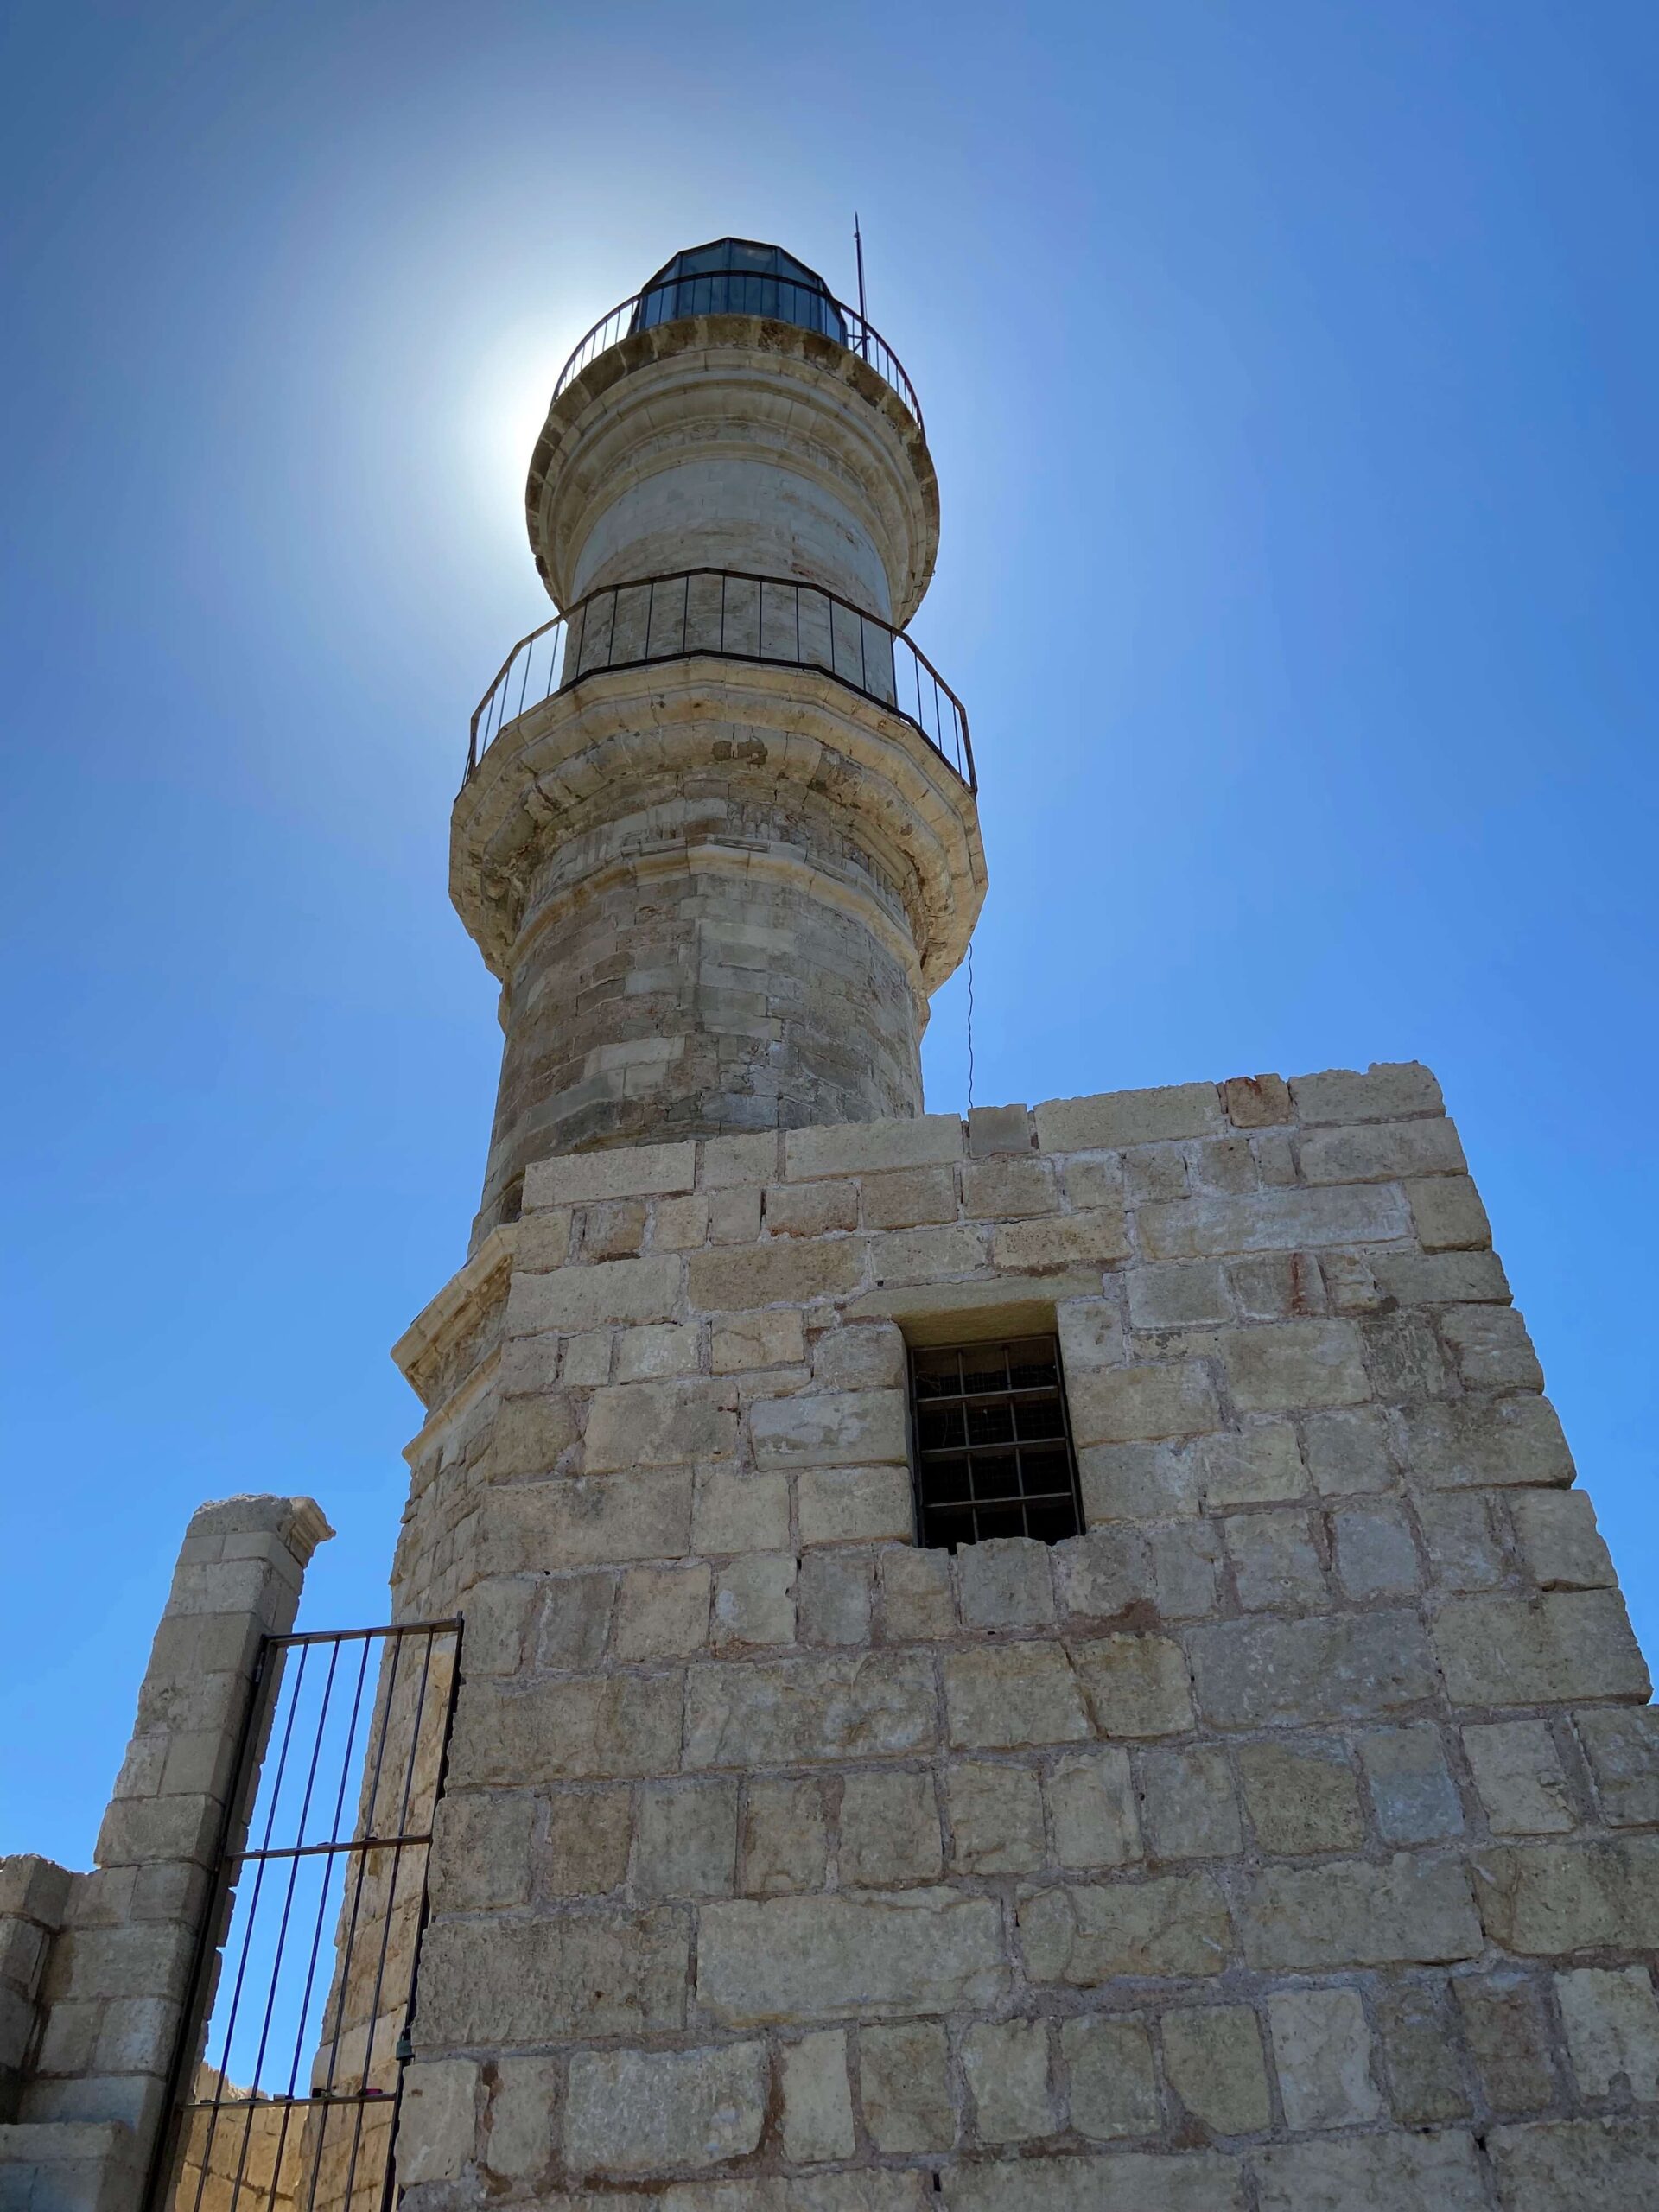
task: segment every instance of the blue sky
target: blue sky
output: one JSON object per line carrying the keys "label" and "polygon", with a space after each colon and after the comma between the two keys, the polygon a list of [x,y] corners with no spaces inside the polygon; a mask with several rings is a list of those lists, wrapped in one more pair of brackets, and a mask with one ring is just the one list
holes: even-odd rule
{"label": "blue sky", "polygon": [[[472,706],[511,642],[547,613],[523,538],[521,481],[552,376],[574,339],[677,248],[727,231],[779,240],[849,291],[853,207],[864,221],[873,315],[916,379],[944,492],[938,580],[913,627],[973,715],[992,888],[976,944],[979,1102],[1419,1056],[1439,1070],[1649,1649],[1659,1655],[1653,1466],[1654,1023],[1656,193],[1659,11],[1511,0],[1096,0],[1092,6],[666,4],[16,3],[3,28],[9,491],[1,609],[12,722],[4,823],[4,1605],[0,1610],[0,1843],[86,1865],[178,1538],[196,1501],[243,1489],[311,1491],[338,1525],[307,1594],[312,1625],[378,1620],[417,1410],[386,1349],[461,1260],[481,1174],[499,1046],[492,984],[446,901],[446,827]],[[961,982],[939,995],[926,1050],[931,1104],[965,1103]]]}

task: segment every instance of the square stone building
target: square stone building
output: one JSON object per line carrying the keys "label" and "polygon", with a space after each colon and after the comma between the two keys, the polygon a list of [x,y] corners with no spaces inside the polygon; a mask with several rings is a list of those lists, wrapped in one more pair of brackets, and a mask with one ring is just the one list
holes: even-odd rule
{"label": "square stone building", "polygon": [[[516,649],[480,709],[454,818],[452,896],[501,988],[502,1082],[471,1256],[396,1347],[424,1408],[393,1580],[398,1619],[463,1618],[459,1697],[440,1802],[391,2185],[411,2212],[1585,2212],[1659,2206],[1659,1749],[1647,1673],[1435,1078],[1420,1065],[1219,1080],[946,1115],[924,1112],[918,1048],[930,995],[962,960],[986,887],[966,714],[905,633],[935,559],[938,493],[916,394],[884,340],[779,249],[729,239],[678,256],[589,336],[560,378],[527,486],[531,545],[560,618]],[[120,2066],[42,2063],[70,1967],[16,1977],[31,2023],[15,2069],[35,2212],[73,2202],[44,2155],[47,2125],[102,2120],[79,2082]],[[73,1938],[18,1893],[16,1925]],[[266,1519],[297,1557],[316,1528]],[[155,2098],[108,2118],[153,2128]]]}

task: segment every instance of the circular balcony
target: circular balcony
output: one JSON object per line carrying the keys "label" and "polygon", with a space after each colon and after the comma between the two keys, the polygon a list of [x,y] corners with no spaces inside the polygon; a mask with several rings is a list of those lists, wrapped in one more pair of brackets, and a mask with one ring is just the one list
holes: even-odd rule
{"label": "circular balcony", "polygon": [[472,716],[465,784],[504,729],[556,693],[571,690],[592,675],[702,656],[817,671],[895,714],[915,729],[971,792],[977,789],[967,715],[960,701],[908,636],[820,586],[739,572],[702,568],[602,588],[517,643]]}

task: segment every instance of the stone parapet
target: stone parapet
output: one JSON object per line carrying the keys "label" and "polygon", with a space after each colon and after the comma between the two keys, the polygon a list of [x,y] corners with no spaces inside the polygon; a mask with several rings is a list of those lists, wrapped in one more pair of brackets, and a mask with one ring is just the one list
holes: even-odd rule
{"label": "stone parapet", "polygon": [[[1433,1077],[1411,1065],[1174,1087],[1018,1108],[722,1136],[542,1160],[528,1171],[510,1272],[478,1284],[490,1348],[431,1403],[396,1573],[403,1616],[465,1613],[467,1662],[435,1847],[401,2153],[415,2212],[491,2200],[747,2212],[945,2204],[954,2212],[1115,2208],[1537,2208],[1651,2196],[1659,2087],[1659,1750],[1646,1672]],[[904,1346],[1042,1327],[1058,1333],[1087,1531],[1063,1543],[988,1542],[951,1556],[914,1545]]]}

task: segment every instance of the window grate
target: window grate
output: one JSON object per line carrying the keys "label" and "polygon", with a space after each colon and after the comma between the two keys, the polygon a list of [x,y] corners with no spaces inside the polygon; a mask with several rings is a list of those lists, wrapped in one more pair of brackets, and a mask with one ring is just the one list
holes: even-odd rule
{"label": "window grate", "polygon": [[995,1536],[1027,1535],[1052,1543],[1080,1532],[1083,1525],[1075,1457],[1069,1432],[1058,1344],[1052,1336],[947,1348],[911,1348],[910,1357],[918,1523],[922,1545],[955,1550],[959,1544]]}

